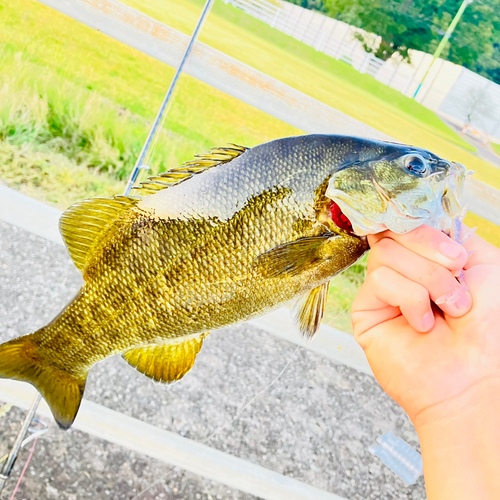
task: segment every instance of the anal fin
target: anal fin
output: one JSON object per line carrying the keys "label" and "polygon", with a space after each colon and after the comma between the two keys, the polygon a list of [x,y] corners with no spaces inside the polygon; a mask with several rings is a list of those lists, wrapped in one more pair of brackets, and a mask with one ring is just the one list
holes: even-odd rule
{"label": "anal fin", "polygon": [[139,348],[133,348],[126,351],[122,356],[129,364],[148,377],[159,382],[169,383],[181,379],[193,366],[197,355],[201,349],[204,340],[208,334],[208,332],[182,342],[172,342],[164,344],[154,344]]}
{"label": "anal fin", "polygon": [[310,290],[299,299],[294,306],[292,313],[295,321],[303,338],[309,341],[316,334],[319,329],[324,313],[327,297],[329,282],[326,282],[317,287]]}

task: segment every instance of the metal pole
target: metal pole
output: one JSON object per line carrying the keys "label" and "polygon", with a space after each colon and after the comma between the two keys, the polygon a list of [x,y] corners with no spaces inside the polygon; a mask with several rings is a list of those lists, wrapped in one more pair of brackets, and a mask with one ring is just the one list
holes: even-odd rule
{"label": "metal pole", "polygon": [[141,168],[143,167],[143,163],[154,139],[159,130],[159,126],[167,108],[186,62],[205,20],[209,13],[214,0],[207,0],[187,47],[180,64],[169,87],[155,120],[150,130],[144,145],[133,169],[129,178],[124,194],[129,195],[131,190],[137,179]]}
{"label": "metal pole", "polygon": [[1,495],[4,485],[9,477],[26,433],[36,412],[38,406],[41,400],[41,395],[38,393],[34,399],[16,438],[15,441],[0,475],[0,493]]}
{"label": "metal pole", "polygon": [[413,96],[413,99],[415,99],[421,88],[433,65],[435,61],[441,54],[464,12],[467,6],[475,0],[463,0],[463,1],[457,13],[448,28],[436,50],[433,56],[433,59],[429,67],[424,75]]}

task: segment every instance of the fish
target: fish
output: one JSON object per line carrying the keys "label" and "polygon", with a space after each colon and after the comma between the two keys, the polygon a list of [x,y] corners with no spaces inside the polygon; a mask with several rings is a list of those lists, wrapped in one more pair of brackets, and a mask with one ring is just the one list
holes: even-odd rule
{"label": "fish", "polygon": [[447,231],[460,210],[465,167],[413,146],[348,136],[315,134],[278,139],[250,148],[232,144],[216,148],[166,172],[149,178],[134,190],[134,195],[90,199],[74,204],[61,215],[60,230],[72,261],[83,274],[84,284],[73,300],[47,325],[30,334],[0,344],[0,377],[30,382],[46,400],[60,429],[69,429],[77,414],[84,392],[88,372],[95,363],[116,354],[153,381],[169,383],[179,380],[191,369],[208,333],[258,316],[296,300],[295,320],[302,335],[310,340],[321,324],[330,280],[356,262],[368,250],[367,235],[389,229],[403,234],[425,223]]}

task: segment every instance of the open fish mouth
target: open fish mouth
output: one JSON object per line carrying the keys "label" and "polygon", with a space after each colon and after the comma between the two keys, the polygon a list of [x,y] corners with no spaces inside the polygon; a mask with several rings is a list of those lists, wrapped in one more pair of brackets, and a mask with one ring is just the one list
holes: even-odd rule
{"label": "open fish mouth", "polygon": [[382,183],[373,175],[365,176],[362,190],[354,184],[349,185],[349,189],[342,189],[340,183],[333,182],[327,190],[326,195],[332,202],[330,211],[333,222],[340,228],[358,236],[378,233],[389,229],[402,235],[424,224],[434,227],[448,233],[456,217],[463,216],[464,210],[461,202],[464,180],[467,174],[466,168],[458,163],[441,160],[439,170],[422,177],[405,187],[405,185]]}
{"label": "open fish mouth", "polygon": [[357,210],[344,201],[337,198],[332,201],[330,210],[332,221],[341,229],[357,236],[365,236],[369,234],[375,234],[390,229],[396,232],[401,233],[408,232],[425,223],[429,218],[429,214],[426,210],[421,216],[413,216],[403,212],[395,203],[391,202],[388,206],[386,214],[388,215],[386,222],[378,222],[365,215],[362,211]]}
{"label": "open fish mouth", "polygon": [[467,175],[472,175],[474,171],[468,170],[462,165],[453,161],[450,170],[450,174],[445,178],[441,200],[442,207],[446,214],[452,219],[460,215],[464,208],[461,202],[461,198],[463,194],[464,182]]}

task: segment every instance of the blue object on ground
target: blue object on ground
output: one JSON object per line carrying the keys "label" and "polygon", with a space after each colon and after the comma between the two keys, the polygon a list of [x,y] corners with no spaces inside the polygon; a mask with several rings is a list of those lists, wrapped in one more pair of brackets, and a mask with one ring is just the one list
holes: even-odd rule
{"label": "blue object on ground", "polygon": [[396,437],[393,433],[389,432],[377,439],[379,445],[372,445],[369,449],[370,453],[380,458],[384,464],[388,467],[404,481],[409,485],[414,484],[423,473],[423,464],[421,455],[404,441]]}

